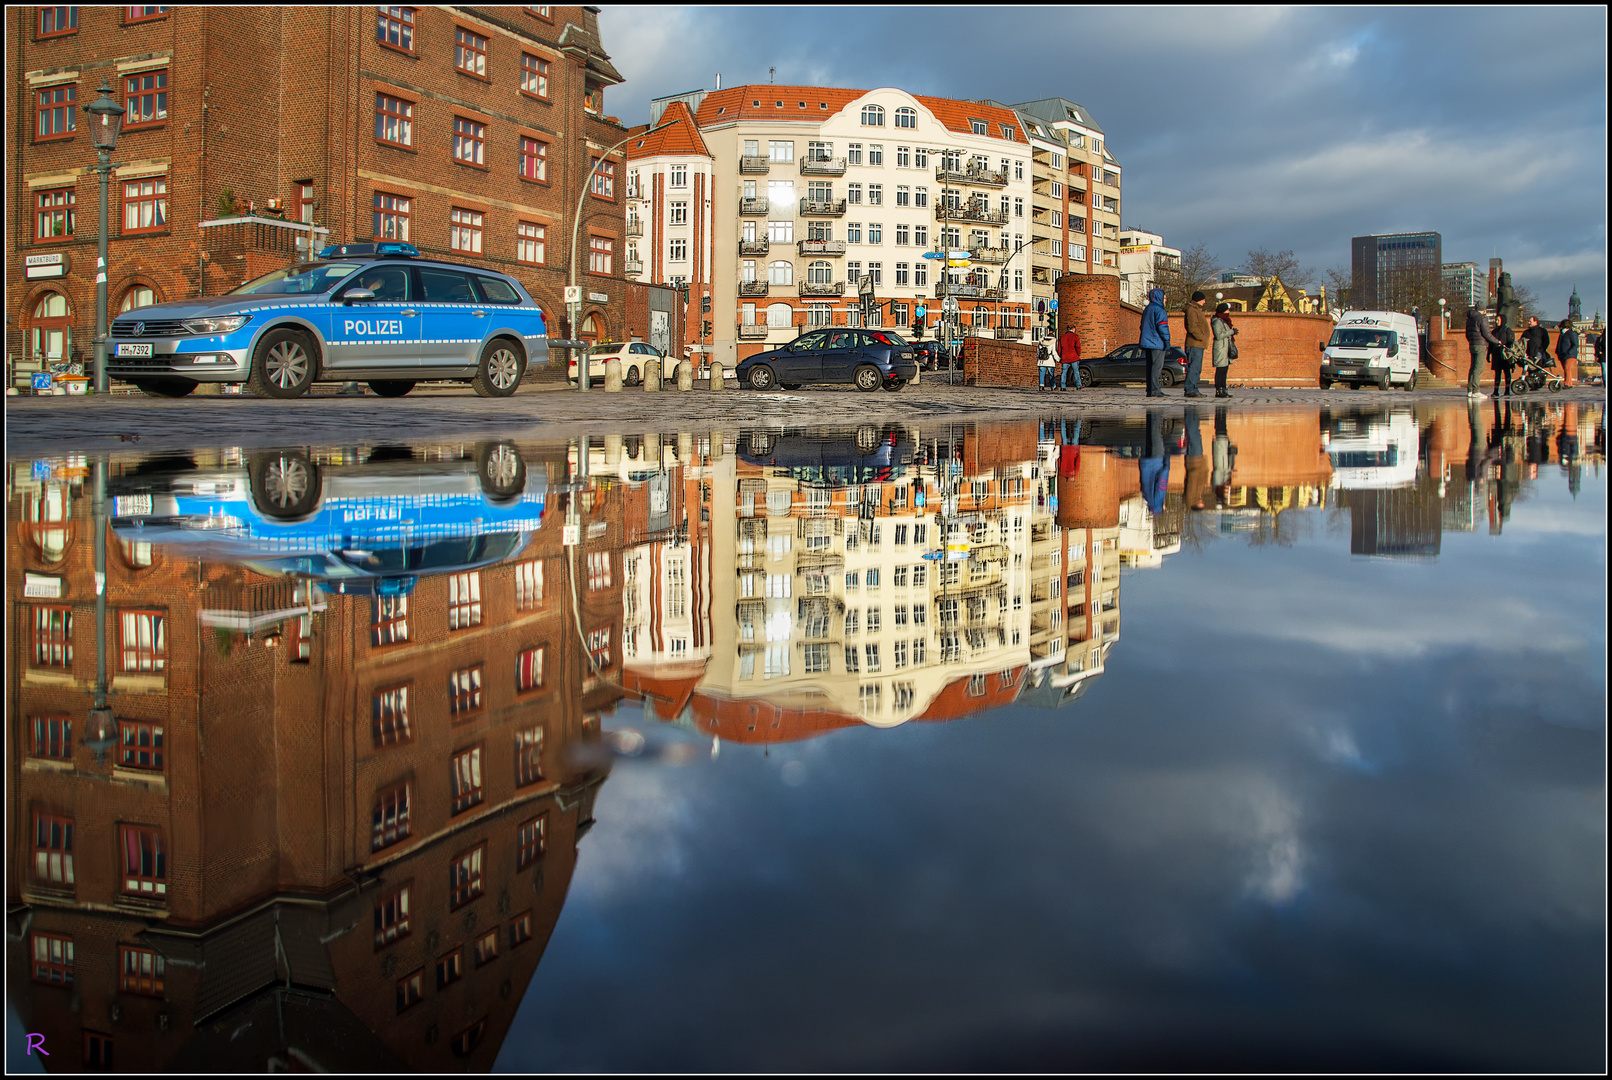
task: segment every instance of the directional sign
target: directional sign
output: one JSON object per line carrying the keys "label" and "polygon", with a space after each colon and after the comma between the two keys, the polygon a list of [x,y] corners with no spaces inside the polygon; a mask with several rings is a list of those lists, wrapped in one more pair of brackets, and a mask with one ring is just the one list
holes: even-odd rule
{"label": "directional sign", "polygon": [[970,252],[966,250],[952,250],[947,253],[948,259],[966,259],[970,258]]}
{"label": "directional sign", "polygon": [[947,254],[944,252],[937,252],[927,252],[923,253],[923,258],[938,260],[947,258]]}
{"label": "directional sign", "polygon": [[921,558],[927,561],[940,561],[946,557],[945,553],[940,551],[930,551],[924,553]]}
{"label": "directional sign", "polygon": [[961,259],[952,259],[947,261],[947,266],[951,268],[968,268],[972,265],[970,259],[965,258]]}
{"label": "directional sign", "polygon": [[922,304],[918,304],[916,307],[915,312],[917,318],[922,319],[926,317],[927,311],[926,306]]}

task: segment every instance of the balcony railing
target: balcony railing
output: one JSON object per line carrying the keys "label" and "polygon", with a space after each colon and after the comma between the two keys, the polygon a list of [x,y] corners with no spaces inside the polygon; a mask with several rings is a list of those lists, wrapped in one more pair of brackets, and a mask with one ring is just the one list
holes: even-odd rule
{"label": "balcony railing", "polygon": [[767,157],[761,156],[745,155],[740,158],[740,173],[745,174],[768,174],[770,163]]}
{"label": "balcony railing", "polygon": [[846,251],[846,242],[842,241],[806,239],[798,242],[798,252],[800,256],[815,255],[844,255]]}
{"label": "balcony railing", "polygon": [[846,200],[813,200],[809,198],[801,198],[799,206],[799,215],[805,217],[839,217],[845,214],[847,205]]}
{"label": "balcony railing", "polygon": [[738,291],[740,297],[767,297],[769,290],[769,283],[765,281],[740,281]]}
{"label": "balcony railing", "polygon": [[956,298],[969,298],[987,300],[1005,300],[1005,291],[999,288],[986,287],[970,284],[954,284],[942,281],[935,284],[934,294],[937,299],[949,296]]}
{"label": "balcony railing", "polygon": [[1011,256],[1010,250],[1006,248],[997,248],[980,246],[968,248],[970,259],[975,262],[998,265],[1006,263]]}
{"label": "balcony railing", "polygon": [[755,240],[740,240],[739,245],[739,255],[765,255],[769,252],[770,244],[769,239],[757,239]]}
{"label": "balcony railing", "polygon": [[843,295],[845,287],[845,282],[822,283],[800,282],[798,288],[800,297],[839,297]]}
{"label": "balcony railing", "polygon": [[741,324],[738,328],[738,336],[740,340],[763,340],[768,337],[769,327],[765,324]]}
{"label": "balcony railing", "polygon": [[768,199],[759,197],[741,198],[741,216],[765,216],[768,212]]}
{"label": "balcony railing", "polygon": [[642,237],[644,234],[643,224],[641,219],[633,218],[629,218],[626,223],[626,235],[629,237]]}
{"label": "balcony railing", "polygon": [[985,204],[975,203],[954,207],[949,207],[943,202],[937,206],[935,216],[939,220],[979,222],[984,224],[1007,225],[1009,213],[1005,210],[992,211]]}
{"label": "balcony railing", "polygon": [[801,175],[814,176],[843,176],[847,168],[847,161],[844,157],[834,158],[824,158],[816,159],[808,157],[800,159],[799,170]]}
{"label": "balcony railing", "polygon": [[1024,329],[1017,327],[1005,327],[996,329],[995,334],[996,339],[1003,340],[1021,340],[1024,335]]}
{"label": "balcony railing", "polygon": [[979,169],[970,165],[959,168],[948,168],[943,164],[936,167],[936,180],[943,183],[958,183],[973,186],[981,186],[997,188],[1005,187],[1008,183],[1008,175],[1006,170],[997,170]]}
{"label": "balcony railing", "polygon": [[642,260],[628,259],[625,263],[625,273],[629,276],[637,275],[642,273],[644,268],[644,264]]}

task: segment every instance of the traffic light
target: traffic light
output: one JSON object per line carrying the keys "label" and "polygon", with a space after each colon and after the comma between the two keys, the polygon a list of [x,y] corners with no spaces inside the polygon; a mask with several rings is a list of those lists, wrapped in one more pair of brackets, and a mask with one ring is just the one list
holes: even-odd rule
{"label": "traffic light", "polygon": [[1046,327],[1049,334],[1057,334],[1057,312],[1053,311],[1046,314]]}
{"label": "traffic light", "polygon": [[915,320],[911,325],[912,332],[915,339],[922,339],[924,331],[924,324],[922,320]]}
{"label": "traffic light", "polygon": [[712,324],[710,320],[702,320],[701,329],[702,337],[709,337],[712,332]]}
{"label": "traffic light", "polygon": [[701,302],[701,314],[709,314],[711,311],[711,299],[709,295],[702,295]]}

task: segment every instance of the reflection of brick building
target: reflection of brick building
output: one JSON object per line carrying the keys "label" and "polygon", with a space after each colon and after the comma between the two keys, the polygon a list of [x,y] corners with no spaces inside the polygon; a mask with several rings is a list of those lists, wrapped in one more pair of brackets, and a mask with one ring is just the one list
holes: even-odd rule
{"label": "reflection of brick building", "polygon": [[[11,817],[7,879],[10,998],[28,1031],[44,1032],[57,1069],[108,1063],[127,1070],[402,1067],[489,1069],[557,918],[603,771],[568,750],[597,740],[597,714],[618,699],[620,501],[604,487],[581,494],[582,550],[561,548],[559,522],[550,521],[515,559],[474,572],[422,577],[406,600],[307,594],[285,581],[111,541],[108,563],[109,665],[121,738],[102,766],[82,743],[95,667],[94,520],[81,487],[14,481],[8,511],[17,542],[8,545]],[[308,607],[271,625],[252,613]],[[208,624],[253,621],[251,637]],[[23,596],[25,579],[38,591],[61,591],[61,599]],[[588,650],[605,662],[595,676],[584,675]],[[574,594],[588,643],[576,631]]]}

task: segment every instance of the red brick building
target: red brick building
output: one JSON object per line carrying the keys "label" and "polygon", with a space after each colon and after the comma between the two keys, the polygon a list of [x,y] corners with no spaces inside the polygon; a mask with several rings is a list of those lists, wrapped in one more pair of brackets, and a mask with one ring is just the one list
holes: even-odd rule
{"label": "red brick building", "polygon": [[[109,314],[131,306],[220,292],[293,259],[313,226],[318,243],[405,238],[429,255],[485,265],[521,279],[561,334],[577,200],[594,164],[627,130],[605,112],[604,90],[623,81],[603,50],[593,7],[268,7],[9,8],[5,16],[11,98],[7,114],[7,352],[15,358],[92,356],[98,185],[84,112],[104,81],[127,111],[110,187]],[[624,201],[618,152],[592,182],[577,241],[583,334],[605,339],[623,333]]]}

